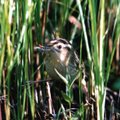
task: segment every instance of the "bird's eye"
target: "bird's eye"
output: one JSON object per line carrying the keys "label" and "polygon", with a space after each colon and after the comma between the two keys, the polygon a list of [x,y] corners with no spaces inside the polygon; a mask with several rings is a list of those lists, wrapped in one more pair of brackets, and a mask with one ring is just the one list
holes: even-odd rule
{"label": "bird's eye", "polygon": [[60,45],[58,45],[57,48],[60,49],[63,47]]}

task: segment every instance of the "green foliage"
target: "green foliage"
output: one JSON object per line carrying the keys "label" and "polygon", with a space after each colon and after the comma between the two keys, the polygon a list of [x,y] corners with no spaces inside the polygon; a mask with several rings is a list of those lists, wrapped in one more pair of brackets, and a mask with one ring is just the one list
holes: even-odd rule
{"label": "green foliage", "polygon": [[[35,54],[33,49],[36,45],[40,44],[44,45],[48,39],[56,38],[61,37],[68,39],[72,44],[76,43],[76,48],[78,48],[78,54],[80,51],[80,63],[82,63],[83,57],[89,66],[89,80],[88,84],[89,88],[89,96],[95,96],[97,109],[97,120],[104,120],[105,108],[106,88],[108,83],[111,78],[111,69],[119,68],[120,59],[114,60],[115,54],[119,51],[115,46],[119,46],[120,30],[120,2],[117,0],[108,1],[103,0],[99,1],[100,0],[61,0],[63,1],[55,0],[51,1],[41,0],[1,0],[0,2],[0,110],[3,108],[2,115],[0,119],[7,119],[5,120],[14,119],[21,120],[28,116],[28,119],[35,119],[38,115],[42,108],[40,102],[44,101],[44,97],[46,97],[44,85],[28,84],[33,81],[33,83],[39,79],[45,79],[44,73],[43,58],[41,55],[34,58]],[[82,98],[81,92],[81,88],[79,85],[79,90],[80,108],[73,114],[69,115],[70,119],[76,118],[80,115],[82,119],[85,119],[89,110],[84,105]],[[62,93],[63,97],[69,104],[69,109],[71,109],[71,105],[73,100],[73,96],[72,89],[73,83],[69,83],[64,77],[63,79],[67,86],[67,90],[66,93]],[[113,86],[115,89],[119,89],[120,85],[118,76],[117,81]],[[37,64],[37,66],[41,65],[40,69],[40,73],[41,77],[39,77],[39,72],[34,69]],[[64,111],[64,116],[67,118],[66,110],[61,107],[59,112]],[[118,64],[114,64],[116,60]],[[40,93],[42,90],[42,98]],[[111,46],[108,45],[112,42]],[[1,99],[4,96],[4,100]],[[34,92],[37,91],[37,94]],[[36,100],[38,97],[38,101]]]}

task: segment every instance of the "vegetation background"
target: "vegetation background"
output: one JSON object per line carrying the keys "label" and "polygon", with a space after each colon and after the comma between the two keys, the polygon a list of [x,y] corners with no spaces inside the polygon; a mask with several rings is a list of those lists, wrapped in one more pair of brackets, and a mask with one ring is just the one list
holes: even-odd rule
{"label": "vegetation background", "polygon": [[[45,107],[49,105],[45,101],[46,92],[45,91],[44,83],[39,81],[45,79],[45,73],[43,63],[43,56],[34,53],[33,47],[39,44],[45,45],[46,41],[50,40],[56,37],[60,37],[65,38],[71,42],[74,46],[79,55],[80,61],[84,61],[89,67],[88,87],[89,93],[89,98],[94,95],[94,104],[93,102],[86,106],[83,99],[82,99],[81,95],[77,96],[81,99],[80,104],[76,111],[72,111],[71,104],[71,96],[67,93],[65,93],[63,98],[66,100],[69,105],[69,109],[66,109],[61,101],[61,107],[59,111],[51,115],[54,119],[59,119],[62,112],[65,119],[69,119],[73,120],[78,118],[82,120],[93,119],[101,120],[106,119],[110,119],[114,120],[116,119],[120,119],[120,91],[119,93],[120,85],[120,1],[118,0],[49,0],[1,0],[0,3],[0,120],[20,120],[27,119],[31,120],[38,119],[47,119],[46,116],[50,119],[49,113]],[[69,110],[70,114],[66,114]],[[79,87],[79,88],[81,92],[81,87]]]}

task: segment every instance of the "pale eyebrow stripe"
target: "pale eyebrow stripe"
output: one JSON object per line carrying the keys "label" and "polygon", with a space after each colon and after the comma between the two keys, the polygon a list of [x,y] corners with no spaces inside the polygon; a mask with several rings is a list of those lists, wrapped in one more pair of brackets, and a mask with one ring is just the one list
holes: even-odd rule
{"label": "pale eyebrow stripe", "polygon": [[60,42],[64,44],[70,44],[67,40],[60,38],[58,39],[54,39],[49,42],[53,42],[51,43],[55,44],[57,43]]}

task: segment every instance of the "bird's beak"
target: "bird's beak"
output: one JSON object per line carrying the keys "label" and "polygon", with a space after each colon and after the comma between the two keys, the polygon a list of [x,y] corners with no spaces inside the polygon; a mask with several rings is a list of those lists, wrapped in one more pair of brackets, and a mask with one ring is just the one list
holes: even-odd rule
{"label": "bird's beak", "polygon": [[59,50],[53,47],[45,46],[40,45],[35,47],[34,46],[34,51],[39,52],[43,52],[44,53],[53,51],[54,52],[61,52]]}
{"label": "bird's beak", "polygon": [[43,46],[39,45],[39,46],[34,47],[34,51],[39,52],[46,52],[51,51],[51,47]]}

